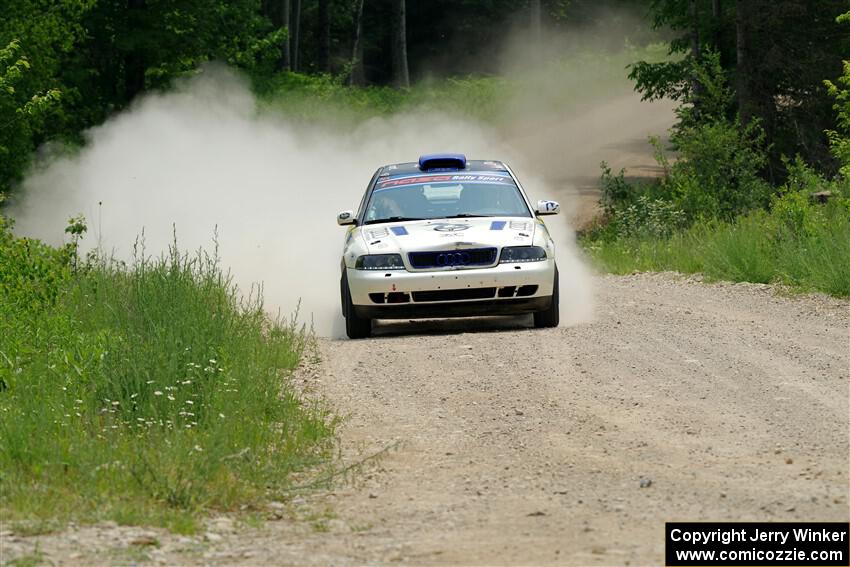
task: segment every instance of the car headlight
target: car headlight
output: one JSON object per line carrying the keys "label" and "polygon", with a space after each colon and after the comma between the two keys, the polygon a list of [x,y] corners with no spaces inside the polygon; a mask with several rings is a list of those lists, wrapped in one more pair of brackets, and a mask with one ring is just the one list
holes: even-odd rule
{"label": "car headlight", "polygon": [[502,248],[500,263],[532,262],[545,260],[547,257],[545,249],[538,246],[515,246],[513,247],[506,247]]}
{"label": "car headlight", "polygon": [[362,255],[357,258],[355,268],[359,270],[397,270],[404,269],[404,265],[400,254],[377,254],[375,255]]}

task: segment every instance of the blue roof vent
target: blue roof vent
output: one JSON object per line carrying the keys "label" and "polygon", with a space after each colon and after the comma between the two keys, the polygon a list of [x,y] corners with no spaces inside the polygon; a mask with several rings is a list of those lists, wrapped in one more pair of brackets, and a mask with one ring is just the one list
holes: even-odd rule
{"label": "blue roof vent", "polygon": [[419,158],[419,166],[421,171],[432,171],[461,170],[466,168],[466,157],[462,154],[432,154],[428,155],[424,155]]}

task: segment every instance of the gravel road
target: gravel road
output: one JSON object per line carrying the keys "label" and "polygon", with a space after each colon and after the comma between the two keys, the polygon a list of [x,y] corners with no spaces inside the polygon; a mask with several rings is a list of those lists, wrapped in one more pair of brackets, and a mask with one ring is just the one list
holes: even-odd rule
{"label": "gravel road", "polygon": [[[820,296],[789,296],[763,285],[706,284],[669,274],[596,278],[596,319],[571,328],[533,330],[523,318],[387,324],[373,340],[319,342],[323,361],[298,378],[326,397],[347,418],[342,428],[342,458],[349,463],[390,447],[330,492],[311,493],[268,511],[273,520],[254,528],[216,517],[204,537],[180,538],[137,528],[75,528],[58,536],[19,538],[6,533],[0,543],[14,555],[36,547],[57,565],[149,561],[171,564],[317,564],[658,565],[663,559],[663,522],[670,520],[847,520],[850,447],[850,303]],[[154,536],[160,544],[138,550],[129,542]]]}

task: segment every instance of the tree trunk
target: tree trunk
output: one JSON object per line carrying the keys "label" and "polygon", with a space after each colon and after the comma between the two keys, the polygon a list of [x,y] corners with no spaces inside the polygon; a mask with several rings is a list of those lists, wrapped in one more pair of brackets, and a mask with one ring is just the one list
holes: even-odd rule
{"label": "tree trunk", "polygon": [[408,88],[410,84],[407,51],[406,22],[406,7],[405,0],[394,0],[393,5],[394,10],[393,17],[393,40],[392,44],[393,52],[393,81],[396,86],[402,88]]}
{"label": "tree trunk", "polygon": [[349,79],[349,84],[354,85],[361,86],[365,84],[365,75],[363,61],[362,30],[362,17],[365,0],[357,0],[354,16],[354,31],[351,66],[351,73]]}
{"label": "tree trunk", "polygon": [[281,0],[279,8],[280,10],[279,26],[286,28],[287,36],[282,45],[282,55],[280,63],[280,70],[291,70],[291,62],[290,39],[291,34],[290,19],[290,0]]}
{"label": "tree trunk", "polygon": [[689,0],[689,9],[691,21],[691,54],[695,61],[699,61],[700,57],[700,50],[699,9],[697,0]]}
{"label": "tree trunk", "polygon": [[712,0],[713,31],[713,37],[714,49],[715,49],[722,54],[721,45],[722,15],[722,7],[721,0]]}
{"label": "tree trunk", "polygon": [[291,40],[292,70],[298,72],[300,67],[299,62],[300,26],[301,28],[301,0],[293,0],[293,7],[291,27],[292,31]]}
{"label": "tree trunk", "polygon": [[[697,0],[689,0],[689,10],[691,22],[691,55],[692,59],[695,64],[699,63],[701,59],[700,33],[699,24],[699,10]],[[692,100],[695,111],[699,112],[699,101],[702,89],[700,82],[695,73],[692,77]]]}
{"label": "tree trunk", "polygon": [[530,25],[531,37],[535,50],[539,49],[542,43],[542,17],[541,0],[531,0],[530,9]]}
{"label": "tree trunk", "polygon": [[[142,92],[145,87],[146,64],[142,47],[138,45],[131,45],[129,50],[124,55],[123,61],[124,73],[124,89],[123,98],[125,104],[131,102],[133,98]],[[137,28],[137,23],[146,8],[146,0],[127,0],[127,20],[129,29]]]}
{"label": "tree trunk", "polygon": [[741,121],[745,124],[752,118],[753,112],[751,81],[750,56],[751,16],[749,9],[752,0],[736,0],[736,47],[737,63],[736,68],[738,109]]}
{"label": "tree trunk", "polygon": [[330,0],[319,0],[318,7],[318,63],[319,71],[326,73],[331,73],[330,56]]}

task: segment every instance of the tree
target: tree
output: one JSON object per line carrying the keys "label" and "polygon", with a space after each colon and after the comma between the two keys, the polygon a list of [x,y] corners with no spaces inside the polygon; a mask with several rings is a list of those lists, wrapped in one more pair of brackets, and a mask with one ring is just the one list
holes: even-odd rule
{"label": "tree", "polygon": [[291,70],[291,55],[290,32],[291,28],[290,19],[290,0],[280,0],[280,26],[287,30],[287,36],[282,47],[281,70]]}
{"label": "tree", "polygon": [[405,0],[393,0],[393,31],[392,52],[393,58],[393,82],[397,87],[404,88],[409,88],[410,84],[407,49],[406,10],[406,4]]}
{"label": "tree", "polygon": [[[123,51],[123,66],[124,70],[123,87],[123,103],[128,103],[145,89],[145,76],[147,67],[146,56],[149,51],[146,44],[146,38],[139,34],[128,35],[128,48]],[[147,15],[146,0],[127,0],[127,12],[126,17],[128,30],[140,30],[145,28],[144,22]]]}
{"label": "tree", "polygon": [[530,21],[532,37],[532,40],[535,44],[535,48],[539,48],[542,40],[542,15],[541,0],[531,0],[530,9]]}
{"label": "tree", "polygon": [[17,180],[29,160],[30,154],[34,150],[35,133],[47,112],[56,106],[62,96],[58,88],[34,93],[20,87],[31,70],[30,62],[21,52],[20,41],[14,40],[0,50],[0,202],[11,187],[11,182]]}
{"label": "tree", "polygon": [[365,0],[355,0],[355,8],[353,20],[354,24],[352,55],[350,64],[351,68],[349,79],[349,85],[365,85],[364,57],[364,53],[362,37],[363,17],[363,13]]}
{"label": "tree", "polygon": [[786,172],[781,156],[799,154],[808,162],[827,172],[835,167],[824,131],[834,121],[822,76],[836,77],[840,75],[841,55],[850,51],[850,36],[835,21],[835,16],[846,10],[846,0],[739,0],[723,3],[712,1],[710,12],[698,9],[703,0],[655,0],[651,3],[655,27],[668,27],[679,34],[670,42],[670,52],[680,59],[658,63],[639,62],[631,67],[630,76],[645,99],[670,98],[681,101],[696,100],[690,95],[701,86],[692,81],[701,50],[715,41],[725,73],[735,78],[736,106],[731,112],[740,114],[742,125],[757,117],[771,143],[770,159],[764,173],[779,182]]}
{"label": "tree", "polygon": [[319,0],[318,5],[318,31],[317,35],[318,41],[318,71],[328,73],[331,71],[330,60],[330,36],[331,32],[330,23],[330,0]]}
{"label": "tree", "polygon": [[300,68],[300,39],[301,17],[301,0],[293,0],[293,6],[291,28],[291,32],[290,36],[292,40],[291,44],[292,60],[292,69],[297,72]]}
{"label": "tree", "polygon": [[[850,61],[844,60],[843,65],[843,75],[834,83],[828,80],[825,82],[829,95],[835,99],[834,109],[837,113],[837,120],[836,129],[831,129],[826,132],[830,142],[831,151],[840,164],[840,173],[846,178],[850,179]],[[850,23],[850,12],[846,12],[838,17],[836,21],[840,24],[845,23]]]}
{"label": "tree", "polygon": [[755,15],[752,11],[752,0],[736,0],[736,62],[738,111],[743,123],[748,123],[754,114],[754,107],[750,85],[752,78],[752,72],[750,68],[751,58],[749,51],[749,45],[751,40],[752,30]]}

